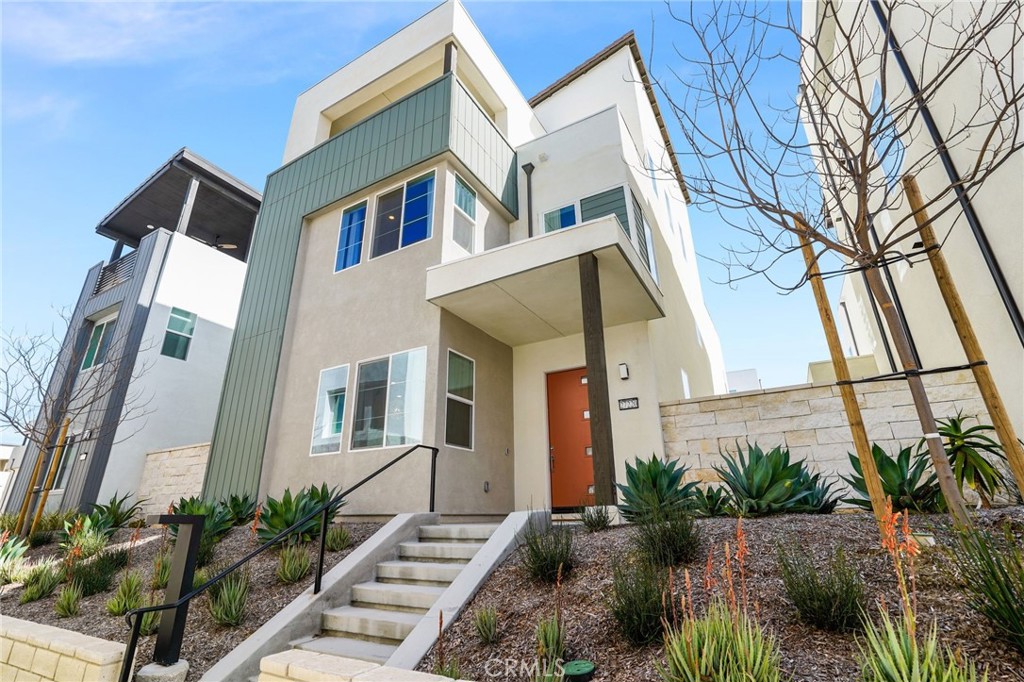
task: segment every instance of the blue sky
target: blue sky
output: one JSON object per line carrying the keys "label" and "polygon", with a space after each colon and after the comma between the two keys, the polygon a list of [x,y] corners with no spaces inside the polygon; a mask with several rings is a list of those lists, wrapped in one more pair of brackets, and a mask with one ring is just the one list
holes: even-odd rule
{"label": "blue sky", "polygon": [[[379,2],[371,3],[3,3],[2,8],[2,274],[2,326],[15,332],[44,330],[55,322],[57,308],[74,304],[87,268],[108,257],[112,243],[92,231],[101,218],[180,147],[186,146],[260,190],[268,173],[278,167],[296,95],[428,10],[434,3]],[[679,62],[672,44],[685,51],[684,37],[661,2],[525,3],[469,1],[467,8],[526,97],[535,93],[632,28],[647,56],[654,35],[653,74]],[[808,361],[828,358],[809,287],[783,297],[766,280],[748,280],[733,289],[719,283],[725,273],[705,259],[701,267],[706,302],[718,329],[728,369],[758,368],[765,386],[804,382]],[[690,217],[698,254],[717,259],[738,237],[716,217],[692,209]],[[795,91],[796,74],[779,73],[766,88],[766,96]],[[798,257],[774,274],[794,281],[800,265]]]}

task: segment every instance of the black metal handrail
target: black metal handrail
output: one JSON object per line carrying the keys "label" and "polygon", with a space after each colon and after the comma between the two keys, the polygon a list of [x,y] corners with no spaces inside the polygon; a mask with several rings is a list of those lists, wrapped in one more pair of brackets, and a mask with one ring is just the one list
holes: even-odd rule
{"label": "black metal handrail", "polygon": [[[133,661],[138,642],[143,615],[147,613],[182,607],[216,583],[252,559],[266,551],[320,514],[321,519],[318,559],[313,593],[318,594],[321,590],[327,528],[330,511],[340,506],[346,497],[415,451],[425,449],[431,451],[431,462],[429,500],[429,512],[435,512],[436,462],[439,448],[418,444],[405,451],[358,482],[337,495],[241,558],[203,584],[172,602],[133,609],[125,614],[125,620],[132,629],[120,672],[119,682],[129,682],[134,665]],[[167,666],[177,661],[160,661]]]}

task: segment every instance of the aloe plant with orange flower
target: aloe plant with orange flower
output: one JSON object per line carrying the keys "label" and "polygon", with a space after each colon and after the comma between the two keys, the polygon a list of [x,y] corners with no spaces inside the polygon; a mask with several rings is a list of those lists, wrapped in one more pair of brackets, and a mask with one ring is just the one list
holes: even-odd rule
{"label": "aloe plant with orange flower", "polygon": [[861,667],[863,679],[867,682],[986,682],[987,672],[978,673],[975,665],[958,652],[939,646],[937,624],[933,622],[923,637],[918,637],[915,560],[920,553],[920,546],[914,538],[910,528],[908,511],[894,512],[891,499],[887,498],[882,524],[882,546],[891,557],[896,577],[900,600],[900,617],[893,619],[884,607],[880,607],[880,625],[864,617],[864,636],[857,641],[861,654]]}
{"label": "aloe plant with orange flower", "polygon": [[695,610],[689,571],[684,571],[685,591],[678,609],[673,608],[671,623],[667,621],[664,639],[665,665],[657,665],[663,682],[732,682],[737,679],[752,682],[780,682],[786,678],[781,669],[781,656],[774,636],[763,628],[750,610],[750,597],[747,586],[746,558],[750,554],[740,518],[737,524],[735,551],[729,542],[723,548],[723,562],[719,571],[715,561],[715,552],[709,551],[704,577],[705,590],[715,596],[703,614],[698,615]]}

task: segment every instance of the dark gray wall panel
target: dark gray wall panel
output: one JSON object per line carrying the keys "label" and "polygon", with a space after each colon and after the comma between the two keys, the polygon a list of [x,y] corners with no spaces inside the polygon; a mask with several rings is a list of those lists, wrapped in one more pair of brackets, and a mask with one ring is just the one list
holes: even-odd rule
{"label": "dark gray wall panel", "polygon": [[597,219],[605,216],[614,214],[618,219],[622,228],[626,234],[630,234],[625,193],[623,187],[617,187],[595,195],[581,199],[581,221],[584,222]]}

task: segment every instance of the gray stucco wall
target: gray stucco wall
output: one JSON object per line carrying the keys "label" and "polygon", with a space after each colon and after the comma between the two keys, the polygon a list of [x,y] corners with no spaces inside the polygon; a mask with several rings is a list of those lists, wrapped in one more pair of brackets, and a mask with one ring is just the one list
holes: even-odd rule
{"label": "gray stucco wall", "polygon": [[[309,291],[296,297],[293,287],[304,219],[342,200],[450,150],[459,156],[468,168],[514,215],[517,211],[515,155],[477,108],[465,106],[462,89],[450,73],[310,151],[269,176],[256,229],[243,296],[221,399],[204,490],[207,495],[218,497],[237,492],[255,493],[259,489],[273,406],[280,403],[275,393],[290,318],[289,301],[319,300],[321,292]],[[374,284],[393,290],[408,286],[405,259],[409,258],[408,270],[439,262],[439,257],[416,263],[414,257],[391,254],[391,273]],[[370,328],[352,311],[345,312],[346,336],[358,336]],[[389,345],[374,344],[373,356],[388,352]],[[370,296],[365,305],[380,310],[380,300]],[[333,259],[337,236],[335,228],[329,251]],[[404,324],[414,329],[419,320],[404,320]]]}

